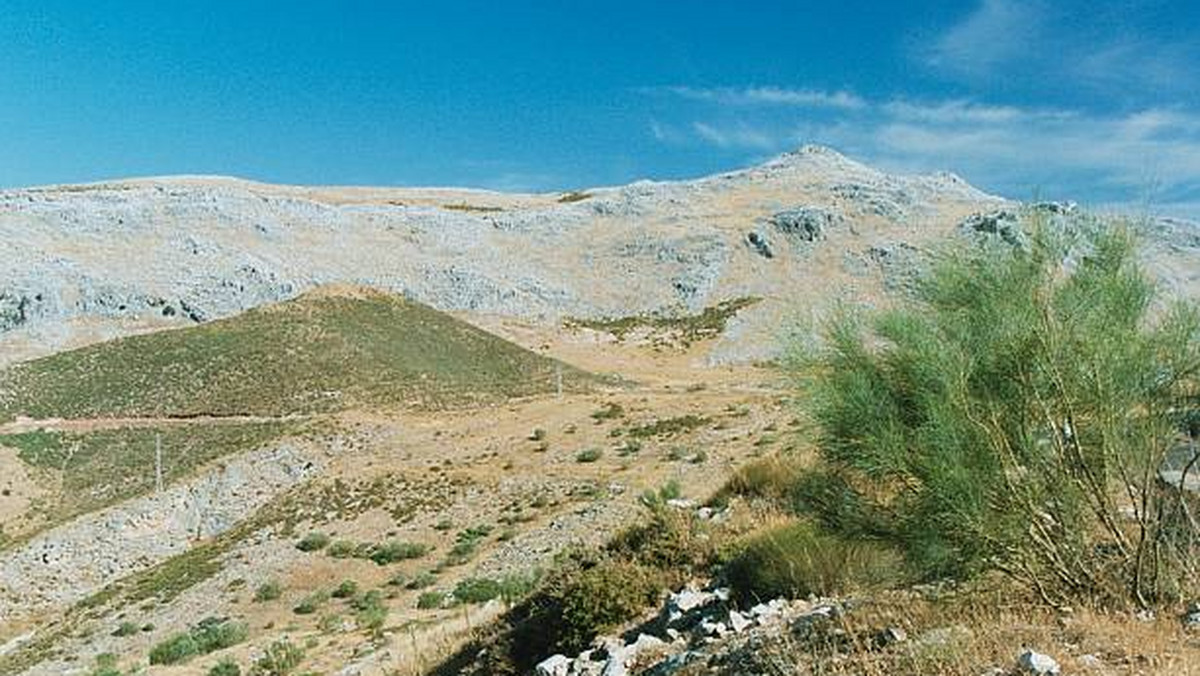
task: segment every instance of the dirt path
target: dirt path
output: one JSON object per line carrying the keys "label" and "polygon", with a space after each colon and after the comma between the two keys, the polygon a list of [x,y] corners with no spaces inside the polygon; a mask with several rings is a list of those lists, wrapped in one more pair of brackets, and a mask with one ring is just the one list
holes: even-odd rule
{"label": "dirt path", "polygon": [[314,416],[294,414],[280,417],[264,416],[218,416],[125,418],[37,419],[20,417],[15,421],[0,425],[0,435],[18,434],[36,431],[75,432],[90,432],[103,430],[138,427],[198,426],[224,424],[248,424],[297,421],[310,419]]}

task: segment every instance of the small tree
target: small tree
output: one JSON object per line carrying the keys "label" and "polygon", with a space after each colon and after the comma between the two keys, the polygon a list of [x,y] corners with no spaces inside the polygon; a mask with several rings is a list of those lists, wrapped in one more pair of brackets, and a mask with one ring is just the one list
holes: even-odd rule
{"label": "small tree", "polygon": [[811,376],[812,412],[819,429],[824,470],[804,482],[803,499],[830,527],[860,536],[885,539],[901,548],[917,569],[931,576],[966,576],[992,567],[1030,584],[1048,603],[1083,598],[1148,605],[1177,597],[1193,565],[1195,526],[1186,515],[1188,497],[1160,480],[1164,459],[1181,445],[1181,415],[1195,403],[1200,352],[1200,317],[1192,306],[1156,304],[1154,287],[1138,265],[1133,237],[1127,229],[1092,222],[1050,225],[1032,222],[1027,242],[1016,246],[994,241],[956,248],[936,257],[913,302],[866,320],[845,312],[832,322],[825,344],[804,367]]}

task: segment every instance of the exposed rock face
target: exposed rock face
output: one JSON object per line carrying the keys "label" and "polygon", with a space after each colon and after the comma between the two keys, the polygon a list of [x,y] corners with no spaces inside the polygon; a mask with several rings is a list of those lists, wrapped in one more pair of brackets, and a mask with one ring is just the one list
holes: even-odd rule
{"label": "exposed rock face", "polygon": [[286,443],[241,456],[191,480],[168,487],[163,492],[143,497],[82,517],[40,535],[0,558],[0,624],[27,613],[76,602],[92,591],[186,551],[193,542],[223,533],[281,492],[320,470],[316,461],[297,448]]}
{"label": "exposed rock face", "polygon": [[[465,310],[549,322],[565,316],[621,316],[651,312],[695,312],[728,298],[751,295],[772,299],[784,286],[837,285],[813,265],[826,253],[845,248],[848,222],[870,243],[875,231],[903,224],[935,225],[944,232],[965,215],[1004,203],[948,176],[892,176],[870,169],[822,147],[806,147],[757,167],[691,181],[636,183],[618,188],[594,189],[560,202],[560,195],[516,195],[464,190],[281,187],[220,178],[166,178],[0,192],[0,257],[10,264],[0,271],[0,347],[29,343],[51,350],[79,343],[89,330],[120,335],[151,322],[158,327],[205,321],[294,296],[320,284],[346,282],[397,291],[444,310]],[[9,348],[4,359],[29,357]],[[773,323],[777,316],[763,312],[760,321]]]}
{"label": "exposed rock face", "polygon": [[818,207],[802,206],[776,213],[770,217],[771,224],[780,232],[787,236],[806,242],[814,242],[825,238],[828,231],[843,222],[844,218],[838,213]]}

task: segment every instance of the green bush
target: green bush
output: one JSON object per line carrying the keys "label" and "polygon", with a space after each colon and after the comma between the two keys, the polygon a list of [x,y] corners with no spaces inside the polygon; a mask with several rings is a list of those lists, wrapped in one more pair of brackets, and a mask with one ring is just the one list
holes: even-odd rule
{"label": "green bush", "polygon": [[232,622],[218,618],[206,618],[196,625],[191,632],[194,639],[199,653],[206,654],[232,646],[242,642],[248,637],[248,628],[246,624]]}
{"label": "green bush", "polygon": [[338,540],[329,545],[326,553],[331,557],[339,559],[351,558],[355,556],[358,547],[353,542],[345,540]]}
{"label": "green bush", "polygon": [[257,587],[253,598],[255,602],[266,602],[278,599],[282,594],[282,586],[277,580],[270,580],[261,584]]}
{"label": "green bush", "polygon": [[738,597],[749,604],[778,597],[802,598],[811,595],[826,596],[844,593],[856,589],[901,581],[902,564],[899,555],[873,543],[851,542],[820,533],[811,523],[798,521],[774,527],[752,535],[736,545],[734,552],[724,569],[724,576]]}
{"label": "green bush", "polygon": [[379,591],[372,591],[356,598],[351,605],[356,611],[356,621],[359,627],[377,635],[382,629],[387,617],[387,608]]}
{"label": "green bush", "polygon": [[343,581],[331,592],[331,597],[341,599],[348,599],[354,597],[358,592],[358,585],[356,581],[348,579]]}
{"label": "green bush", "polygon": [[329,545],[330,541],[329,536],[323,533],[314,531],[307,534],[299,541],[297,542],[296,546],[300,551],[309,552],[319,551]]}
{"label": "green bush", "polygon": [[206,618],[185,632],[179,633],[156,645],[150,650],[149,659],[151,665],[167,665],[183,662],[195,656],[206,654],[238,644],[248,637],[248,628],[245,624],[232,622],[219,618]]}
{"label": "green bush", "polygon": [[124,676],[118,667],[117,657],[111,653],[102,653],[95,658],[96,663],[95,668],[90,674],[90,676]]}
{"label": "green bush", "polygon": [[663,583],[654,570],[644,565],[600,554],[579,553],[551,575],[539,593],[530,600],[538,607],[542,618],[531,625],[544,634],[534,641],[544,644],[547,640],[553,651],[569,654],[584,650],[597,635],[637,616],[643,609],[656,600]]}
{"label": "green bush", "polygon": [[1194,552],[1194,526],[1180,516],[1180,499],[1159,485],[1159,470],[1179,439],[1178,412],[1195,408],[1200,350],[1200,315],[1195,307],[1156,302],[1154,287],[1139,265],[1134,242],[1127,229],[1079,220],[1053,227],[1033,221],[1028,237],[948,251],[936,259],[908,305],[864,319],[845,313],[831,324],[824,349],[800,364],[802,374],[811,374],[812,414],[819,427],[823,472],[833,488],[809,490],[803,500],[832,529],[847,528],[890,540],[927,576],[967,576],[995,567],[1028,584],[1047,601],[1058,604],[1080,599],[1146,606],[1178,598]]}
{"label": "green bush", "polygon": [[592,463],[601,459],[603,455],[602,449],[594,448],[589,448],[578,452],[575,457],[576,462],[581,463]]}
{"label": "green bush", "polygon": [[293,608],[293,613],[301,615],[307,615],[315,613],[329,598],[329,593],[322,590],[310,594],[303,599]]}
{"label": "green bush", "polygon": [[199,654],[199,650],[193,637],[187,631],[173,636],[153,646],[149,654],[149,661],[151,665],[168,665],[183,662]]}
{"label": "green bush", "polygon": [[418,574],[413,579],[409,580],[405,586],[407,589],[414,590],[424,589],[429,587],[436,583],[437,579],[433,573],[427,571]]}
{"label": "green bush", "polygon": [[122,621],[119,625],[112,633],[113,636],[118,637],[127,637],[139,633],[140,629],[139,625],[131,621]]}
{"label": "green bush", "polygon": [[241,676],[242,671],[240,666],[236,661],[227,657],[222,659],[209,669],[206,676]]}
{"label": "green bush", "polygon": [[653,511],[646,522],[630,527],[616,534],[606,547],[608,553],[613,556],[638,563],[660,572],[667,584],[674,585],[681,584],[689,578],[705,574],[715,558],[713,541],[705,531],[703,525],[687,513],[676,510],[659,509]]}
{"label": "green bush", "polygon": [[370,551],[368,558],[379,565],[385,565],[399,561],[420,558],[426,555],[429,551],[429,547],[423,544],[397,541],[389,541],[389,542],[374,546]]}
{"label": "green bush", "polygon": [[417,609],[434,609],[439,608],[445,603],[446,597],[446,593],[435,591],[428,591],[419,595],[417,605]]}
{"label": "green bush", "polygon": [[503,587],[500,581],[488,578],[467,578],[458,583],[452,593],[455,600],[461,603],[473,604],[486,602],[501,596]]}
{"label": "green bush", "polygon": [[304,660],[304,650],[285,639],[281,639],[271,644],[264,653],[254,664],[250,672],[250,676],[289,676]]}

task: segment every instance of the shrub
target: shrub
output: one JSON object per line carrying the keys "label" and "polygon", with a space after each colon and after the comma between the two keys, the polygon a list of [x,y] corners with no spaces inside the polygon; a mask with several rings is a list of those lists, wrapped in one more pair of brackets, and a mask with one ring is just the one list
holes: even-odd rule
{"label": "shrub", "polygon": [[90,674],[90,676],[123,676],[123,674],[117,666],[118,664],[116,656],[111,653],[102,653],[95,658],[96,665],[95,668]]}
{"label": "shrub", "polygon": [[592,418],[599,423],[603,421],[613,420],[624,417],[625,412],[622,406],[615,402],[608,402],[601,408],[591,414]]}
{"label": "shrub", "polygon": [[427,591],[419,595],[417,603],[417,609],[433,609],[440,608],[444,603],[446,599],[446,593],[435,591]]}
{"label": "shrub", "polygon": [[153,646],[149,654],[149,661],[151,665],[168,665],[183,662],[195,656],[199,653],[195,640],[189,633],[185,632],[173,636]]}
{"label": "shrub", "polygon": [[329,598],[328,592],[322,591],[318,591],[309,595],[303,599],[293,609],[293,613],[301,615],[306,615],[315,613]]}
{"label": "shrub", "polygon": [[264,654],[254,664],[250,672],[251,676],[288,676],[301,664],[304,658],[304,650],[285,639],[281,639],[269,645]]}
{"label": "shrub", "polygon": [[682,495],[682,490],[678,481],[672,478],[660,486],[657,491],[649,489],[642,493],[641,500],[642,504],[653,510],[659,510],[665,507],[668,502],[672,500],[679,499]]}
{"label": "shrub", "polygon": [[247,624],[231,622],[218,618],[206,618],[196,625],[191,632],[194,639],[199,653],[206,654],[232,646],[246,640],[248,633]]}
{"label": "shrub", "polygon": [[581,463],[590,463],[595,462],[602,458],[603,453],[600,449],[594,448],[589,448],[578,452],[575,457],[576,462]]}
{"label": "shrub", "polygon": [[899,581],[901,565],[898,554],[872,543],[848,541],[821,533],[811,524],[801,520],[765,529],[750,536],[738,544],[723,571],[725,577],[739,598],[750,603],[781,597],[801,598],[811,595],[828,596],[864,587]]}
{"label": "shrub", "polygon": [[798,461],[784,457],[772,456],[750,462],[740,467],[714,498],[714,502],[721,502],[732,495],[764,499],[786,505],[804,474]]}
{"label": "shrub", "polygon": [[209,669],[206,676],[241,676],[241,669],[239,664],[231,658],[226,657],[222,659]]}
{"label": "shrub", "polygon": [[676,510],[659,509],[652,511],[650,520],[628,528],[616,534],[607,546],[606,551],[611,555],[640,564],[661,572],[666,583],[673,585],[683,583],[689,578],[705,573],[715,557],[713,542],[700,524],[690,514]]}
{"label": "shrub", "polygon": [[416,576],[405,585],[406,589],[417,590],[427,588],[436,583],[437,578],[432,572],[422,572]]}
{"label": "shrub", "polygon": [[387,617],[387,608],[380,593],[376,591],[372,591],[355,599],[351,606],[356,610],[356,621],[359,627],[364,629],[377,636],[382,629]]}
{"label": "shrub", "polygon": [[504,617],[508,628],[499,645],[488,648],[487,673],[531,673],[536,662],[555,652],[570,654],[582,650],[599,634],[635,617],[656,599],[663,582],[655,569],[599,551],[573,549],[560,556],[555,567],[525,599]]}
{"label": "shrub", "polygon": [[269,580],[259,585],[256,589],[253,597],[255,602],[266,602],[278,599],[282,594],[282,586],[277,580]]}
{"label": "shrub", "polygon": [[419,558],[425,556],[429,551],[429,547],[423,544],[397,541],[391,541],[375,546],[371,549],[368,557],[378,565],[385,565],[399,561]]}
{"label": "shrub", "polygon": [[865,319],[845,313],[835,320],[827,333],[827,347],[801,366],[812,374],[812,414],[820,429],[820,452],[834,489],[810,491],[805,502],[832,528],[849,527],[893,541],[927,575],[967,576],[995,567],[1026,583],[1049,603],[1062,604],[1078,599],[1145,606],[1176,599],[1195,558],[1194,522],[1188,523],[1179,495],[1160,486],[1159,472],[1180,435],[1176,412],[1194,409],[1199,391],[1195,368],[1200,359],[1200,314],[1193,306],[1155,306],[1154,288],[1139,266],[1133,241],[1126,229],[1078,222],[1052,228],[1034,221],[1029,238],[950,251],[936,260],[909,305]]}
{"label": "shrub", "polygon": [[118,637],[124,637],[133,635],[139,633],[140,629],[139,625],[131,621],[122,621],[119,625],[112,633],[113,636]]}
{"label": "shrub", "polygon": [[248,637],[248,628],[246,624],[231,622],[221,618],[206,618],[185,632],[179,633],[156,645],[150,650],[149,659],[151,665],[166,665],[179,663],[198,655],[206,654],[238,644]]}
{"label": "shrub", "polygon": [[458,583],[452,593],[456,601],[463,603],[484,603],[500,596],[502,591],[501,583],[497,580],[486,578],[467,578]]}
{"label": "shrub", "polygon": [[318,551],[325,548],[330,542],[329,536],[323,533],[314,531],[307,534],[296,544],[297,549],[304,552],[311,552]]}
{"label": "shrub", "polygon": [[356,555],[357,548],[354,542],[344,540],[340,540],[334,542],[328,546],[327,553],[331,557],[339,559],[352,558]]}
{"label": "shrub", "polygon": [[347,579],[343,581],[331,592],[331,597],[341,599],[348,599],[354,597],[358,592],[358,585],[356,581]]}

